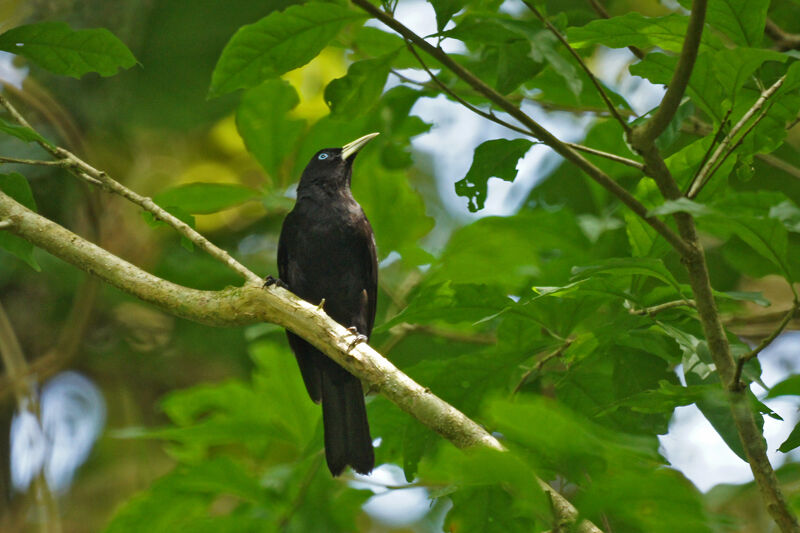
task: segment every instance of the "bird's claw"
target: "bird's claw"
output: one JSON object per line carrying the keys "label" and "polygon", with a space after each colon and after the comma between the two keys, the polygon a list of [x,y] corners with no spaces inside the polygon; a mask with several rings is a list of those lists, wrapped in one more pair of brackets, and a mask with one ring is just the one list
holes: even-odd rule
{"label": "bird's claw", "polygon": [[368,341],[368,337],[364,335],[359,333],[356,327],[350,327],[346,329],[355,336],[348,346],[347,352],[349,353],[357,344],[363,343]]}
{"label": "bird's claw", "polygon": [[263,286],[263,288],[267,288],[273,285],[276,285],[280,287],[289,290],[288,285],[284,281],[279,278],[276,278],[269,274],[265,279]]}

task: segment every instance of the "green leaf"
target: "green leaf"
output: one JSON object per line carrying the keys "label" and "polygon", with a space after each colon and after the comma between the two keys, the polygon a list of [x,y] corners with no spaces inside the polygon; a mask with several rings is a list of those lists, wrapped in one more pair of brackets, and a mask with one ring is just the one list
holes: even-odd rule
{"label": "green leaf", "polygon": [[469,210],[474,212],[484,208],[486,198],[489,178],[496,177],[508,181],[512,181],[516,178],[518,161],[524,156],[533,144],[533,142],[523,139],[508,140],[504,139],[495,139],[483,143],[476,148],[471,166],[466,176],[455,184],[455,189],[458,196],[467,197]]}
{"label": "green leaf", "polygon": [[[430,255],[419,247],[419,241],[429,233],[434,225],[434,219],[426,214],[423,200],[419,192],[413,188],[404,172],[388,170],[379,163],[376,154],[361,152],[355,164],[351,186],[355,197],[365,211],[375,232],[379,257],[384,258],[392,251],[397,251],[408,265],[426,264],[431,261]],[[402,224],[397,216],[402,213]]]}
{"label": "green leaf", "polygon": [[769,391],[766,398],[775,398],[775,397],[791,395],[796,396],[800,396],[800,375],[793,375],[773,386]]}
{"label": "green leaf", "polygon": [[27,143],[34,142],[42,142],[51,145],[46,139],[30,128],[16,124],[12,124],[0,117],[0,131],[8,134],[22,140]]}
{"label": "green leaf", "polygon": [[497,313],[511,304],[512,300],[496,287],[487,285],[469,284],[455,284],[448,282],[422,286],[413,296],[406,308],[379,329],[384,330],[403,322],[414,324],[442,321],[449,323],[470,322],[475,322],[487,316]]}
{"label": "green leaf", "polygon": [[[719,30],[727,36],[737,45],[756,47],[762,45],[767,10],[770,4],[769,0],[711,0],[708,4],[706,16],[706,23]],[[681,5],[687,9],[691,8],[691,0],[680,0]]]}
{"label": "green leaf", "polygon": [[800,447],[800,424],[797,424],[793,429],[790,434],[783,443],[779,446],[778,451],[785,453],[787,453],[799,447]]}
{"label": "green leaf", "polygon": [[473,453],[464,454],[453,447],[443,447],[434,462],[424,468],[420,475],[421,479],[439,485],[450,487],[449,497],[454,505],[446,517],[445,526],[447,531],[472,532],[521,532],[539,531],[540,527],[552,522],[550,501],[536,482],[536,475],[529,465],[516,453],[493,450],[485,448],[475,449]]}
{"label": "green leaf", "polygon": [[197,182],[178,186],[163,191],[154,197],[154,202],[163,207],[177,207],[187,213],[194,214],[209,214],[224,210],[258,197],[258,192],[240,185],[220,183],[207,183]]}
{"label": "green leaf", "polygon": [[[27,180],[21,175],[17,173],[11,173],[9,174],[0,174],[0,190],[24,206],[31,210],[36,211],[37,207],[31,190]],[[0,247],[15,256],[24,261],[32,268],[38,272],[41,268],[33,255],[34,246],[29,242],[5,230],[0,229]]]}
{"label": "green leaf", "polygon": [[258,161],[267,173],[274,179],[279,176],[281,165],[293,149],[304,129],[305,124],[303,120],[290,118],[287,113],[299,104],[299,98],[293,86],[282,80],[267,80],[266,82],[245,92],[237,109],[236,118],[237,128],[248,150]]}
{"label": "green leaf", "polygon": [[[724,114],[723,105],[726,94],[724,89],[714,72],[714,56],[712,51],[699,53],[687,87],[687,92],[693,103],[711,117],[718,123],[722,120]],[[677,57],[658,52],[652,52],[641,61],[631,66],[629,70],[633,74],[647,79],[653,83],[665,85],[669,83],[677,64]]]}
{"label": "green leaf", "polygon": [[592,277],[596,274],[619,275],[643,275],[657,279],[674,288],[678,295],[682,295],[678,282],[660,259],[640,257],[638,258],[613,258],[605,260],[593,265],[581,267],[572,268],[573,280],[583,279]]}
{"label": "green leaf", "polygon": [[440,33],[449,21],[458,11],[464,7],[462,0],[428,0],[434,9],[437,23],[437,29]]}
{"label": "green leaf", "polygon": [[738,47],[734,49],[724,49],[715,53],[713,68],[716,76],[721,85],[725,88],[727,95],[731,102],[735,103],[737,93],[742,86],[762,64],[768,61],[786,62],[788,55],[771,50],[755,48]]}
{"label": "green leaf", "polygon": [[753,216],[731,216],[716,215],[705,217],[700,221],[701,227],[716,235],[724,238],[737,237],[746,243],[750,248],[775,265],[786,279],[792,281],[792,276],[787,264],[788,242],[787,230],[782,222],[773,218],[765,218]]}
{"label": "green leaf", "polygon": [[40,66],[56,74],[78,78],[89,72],[96,72],[103,76],[115,75],[120,68],[127,69],[136,64],[136,59],[127,47],[107,29],[72,30],[65,22],[43,22],[41,23],[19,26],[0,35],[0,50],[24,56]]}
{"label": "green leaf", "polygon": [[606,19],[595,20],[581,27],[572,27],[568,29],[568,40],[573,47],[579,48],[594,44],[601,44],[613,48],[620,48],[631,46],[642,48],[658,47],[671,52],[680,52],[682,47],[688,21],[686,16],[671,14],[661,17],[646,17],[634,11],[623,15]]}
{"label": "green leaf", "polygon": [[348,69],[346,76],[332,80],[325,89],[324,98],[334,116],[347,118],[357,116],[366,112],[373,108],[377,102],[385,85],[395,57],[397,56],[397,51],[378,58],[362,60],[352,64]]}
{"label": "green leaf", "polygon": [[667,200],[661,205],[649,211],[647,215],[654,216],[667,215],[679,212],[689,213],[695,217],[699,217],[711,214],[715,211],[707,206],[682,197],[676,200]]}
{"label": "green leaf", "polygon": [[255,23],[244,26],[237,31],[225,47],[213,72],[209,96],[216,97],[238,89],[255,87],[264,81],[304,65],[319,53],[346,23],[364,18],[366,16],[335,3],[311,2],[305,4],[292,6],[281,12],[274,12]]}

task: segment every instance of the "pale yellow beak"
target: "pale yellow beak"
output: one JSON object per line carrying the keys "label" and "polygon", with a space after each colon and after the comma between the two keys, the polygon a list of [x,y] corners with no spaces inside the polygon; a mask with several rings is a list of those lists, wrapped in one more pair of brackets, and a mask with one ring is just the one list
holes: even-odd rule
{"label": "pale yellow beak", "polygon": [[345,145],[342,149],[341,156],[342,160],[346,160],[351,157],[358,153],[368,142],[380,134],[376,132],[365,135]]}

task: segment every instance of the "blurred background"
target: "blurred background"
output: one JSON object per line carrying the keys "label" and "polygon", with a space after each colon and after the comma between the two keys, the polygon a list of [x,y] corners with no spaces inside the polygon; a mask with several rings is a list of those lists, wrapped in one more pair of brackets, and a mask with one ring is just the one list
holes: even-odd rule
{"label": "blurred background", "polygon": [[[330,121],[322,92],[329,81],[344,75],[352,58],[346,49],[332,45],[310,64],[285,76],[301,97],[290,113],[283,135],[295,135],[284,153],[250,155],[237,132],[238,93],[210,100],[206,96],[213,67],[234,30],[292,2],[153,0],[119,2],[54,0],[22,1],[0,1],[1,30],[26,22],[58,20],[77,28],[107,27],[130,47],[140,64],[109,79],[90,75],[78,80],[50,76],[5,54],[0,59],[4,89],[44,133],[141,194],[155,196],[169,188],[192,182],[241,184],[259,193],[252,200],[219,213],[196,216],[197,229],[257,273],[274,275],[278,228],[292,204],[293,185],[311,153],[325,146],[340,146],[363,133],[369,121],[363,117],[344,126]],[[36,253],[44,275],[0,251],[0,300],[26,357],[32,382],[38,384],[41,425],[26,408],[17,406],[7,377],[0,380],[1,531],[20,531],[37,520],[31,495],[41,474],[52,489],[65,532],[101,531],[119,504],[166,473],[192,450],[142,438],[133,428],[165,427],[172,393],[199,384],[249,380],[264,344],[283,346],[283,331],[268,324],[246,328],[210,328],[172,317],[96,281],[45,253]],[[519,178],[513,183],[492,179],[485,210],[472,214],[452,186],[468,172],[473,148],[487,139],[517,135],[478,117],[440,96],[420,99],[405,116],[379,117],[387,131],[356,165],[353,188],[383,242],[381,316],[389,316],[401,305],[404,287],[444,247],[453,231],[478,217],[510,214],[545,197],[531,195],[534,185],[557,169],[560,159],[543,147],[534,147],[520,164]],[[41,213],[146,270],[177,283],[201,289],[219,289],[240,282],[231,272],[202,254],[191,252],[169,228],[150,228],[132,204],[87,188],[64,172],[36,167],[20,169],[28,177]],[[719,483],[744,483],[751,479],[749,469],[727,447],[695,408],[680,408],[662,445],[665,455],[704,492]],[[356,526],[363,531],[441,531],[442,504],[431,506],[424,488],[387,492],[386,487],[405,484],[400,467],[382,467],[367,479],[349,480],[368,491]],[[656,105],[663,90],[626,73],[632,57],[627,51],[605,51],[594,58],[595,69],[642,113]],[[556,111],[529,103],[526,111],[565,141],[581,141],[595,122],[594,114]],[[787,335],[762,357],[765,383],[774,384],[796,367],[797,335]],[[402,2],[396,16],[422,35],[437,31],[432,7],[423,1]],[[417,69],[390,76],[386,89],[428,81]],[[0,136],[0,153],[37,157],[36,149]],[[396,351],[397,361],[414,360],[415,336],[411,334]],[[790,422],[766,430],[773,451],[794,424]],[[796,405],[786,401],[769,405],[789,421],[796,419]],[[447,39],[441,44],[448,52],[461,52],[462,44]],[[658,2],[636,3],[639,10],[663,11]],[[385,331],[372,340],[378,350],[389,337]],[[624,2],[609,2],[609,11],[627,8]],[[373,176],[374,182],[359,181],[359,174]],[[775,451],[772,458],[779,463],[786,459]],[[501,9],[519,9],[508,1]],[[265,118],[272,110],[262,102]]]}

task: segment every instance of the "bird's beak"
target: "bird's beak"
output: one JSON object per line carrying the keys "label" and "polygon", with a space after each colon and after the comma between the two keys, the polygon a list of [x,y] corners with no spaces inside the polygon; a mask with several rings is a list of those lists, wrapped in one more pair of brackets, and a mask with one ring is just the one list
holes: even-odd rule
{"label": "bird's beak", "polygon": [[342,148],[341,156],[342,160],[347,160],[351,157],[358,153],[368,142],[380,134],[376,132],[365,135],[349,143]]}

